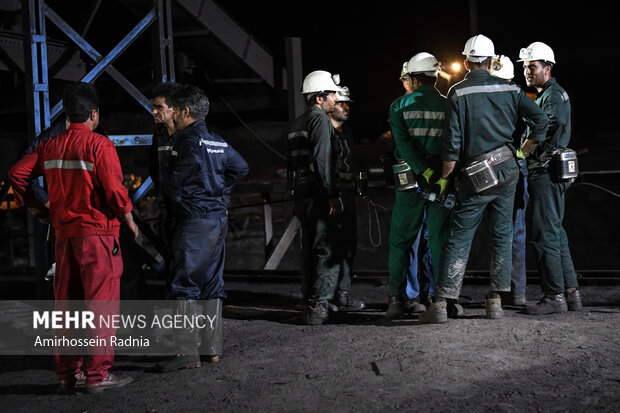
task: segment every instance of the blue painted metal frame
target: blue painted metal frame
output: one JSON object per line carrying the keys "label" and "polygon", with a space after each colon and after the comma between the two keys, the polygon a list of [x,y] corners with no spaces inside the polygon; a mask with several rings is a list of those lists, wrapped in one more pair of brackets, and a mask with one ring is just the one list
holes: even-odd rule
{"label": "blue painted metal frame", "polygon": [[[85,53],[96,62],[100,62],[103,58],[101,54],[95,49],[78,33],[49,7],[44,4],[44,12],[46,17],[51,21]],[[108,74],[115,80],[143,107],[150,112],[152,111],[152,102],[142,94],[139,90],[111,65],[104,68]],[[52,111],[52,118],[55,118],[59,113],[56,108],[59,104],[62,111],[62,102],[59,102]]]}
{"label": "blue painted metal frame", "polygon": [[[92,58],[99,63],[86,75],[80,81],[90,83],[100,76],[119,56],[123,52],[134,42],[136,38],[140,35],[154,22],[157,17],[157,11],[155,7],[102,59],[100,54],[94,49],[76,32],[60,19],[49,7],[45,6],[45,12],[46,16],[61,28],[65,33],[72,40],[81,48]],[[52,108],[51,113],[53,119],[62,111],[62,99]],[[143,100],[137,99],[150,113],[152,107],[150,103],[145,105],[146,97]],[[130,84],[124,77],[121,78],[126,80],[125,84]],[[134,91],[138,89],[133,88]]]}
{"label": "blue painted metal frame", "polygon": [[[29,11],[29,23],[30,59],[32,82],[32,91],[34,115],[34,134],[33,138],[38,135],[41,131],[50,126],[51,120],[49,106],[49,89],[47,61],[47,50],[45,20],[42,10],[43,0],[23,0],[28,5],[24,8]],[[39,62],[46,62],[46,64],[39,64]]]}
{"label": "blue painted metal frame", "polygon": [[[22,0],[24,10],[28,13],[28,37],[30,48],[26,53],[31,65],[34,129],[34,136],[38,135],[42,130],[50,126],[52,120],[59,115],[63,108],[62,101],[58,102],[50,111],[45,18],[49,19],[83,51],[97,63],[81,81],[91,83],[105,71],[115,80],[147,111],[152,112],[152,103],[130,82],[111,65],[155,20],[159,21],[158,29],[160,73],[162,82],[175,81],[172,41],[171,0],[156,0],[154,8],[104,57],[96,50],[78,33],[41,0]],[[117,146],[151,145],[152,135],[114,135],[110,137]],[[137,204],[154,185],[152,178],[148,177],[132,196],[132,203]],[[160,246],[155,237],[155,245]]]}

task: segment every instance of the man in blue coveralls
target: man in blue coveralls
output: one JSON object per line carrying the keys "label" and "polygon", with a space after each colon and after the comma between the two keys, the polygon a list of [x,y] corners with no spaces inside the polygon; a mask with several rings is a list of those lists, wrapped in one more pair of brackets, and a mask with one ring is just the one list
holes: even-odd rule
{"label": "man in blue coveralls", "polygon": [[[171,153],[169,183],[165,188],[170,198],[176,226],[172,243],[173,251],[172,279],[168,298],[175,300],[174,313],[189,317],[196,316],[198,311],[196,300],[207,300],[205,307],[208,316],[212,317],[214,312],[219,328],[208,337],[206,354],[210,355],[210,361],[218,361],[221,349],[221,300],[227,297],[223,287],[223,274],[225,254],[225,239],[227,231],[227,208],[233,186],[249,172],[248,166],[244,158],[219,136],[208,130],[204,120],[209,110],[209,100],[202,90],[192,85],[185,85],[173,97],[175,112],[176,138]],[[198,328],[178,328],[174,330],[176,356],[162,367],[163,371],[200,367],[200,356],[197,349],[200,341]]]}

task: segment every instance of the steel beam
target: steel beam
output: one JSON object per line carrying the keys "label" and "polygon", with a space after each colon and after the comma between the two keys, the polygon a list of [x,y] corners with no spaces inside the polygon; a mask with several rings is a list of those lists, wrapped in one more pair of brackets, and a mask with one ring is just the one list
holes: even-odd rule
{"label": "steel beam", "polygon": [[275,270],[281,261],[292,242],[299,231],[300,227],[300,223],[298,218],[293,215],[283,235],[280,240],[275,247],[266,262],[263,268],[265,270]]}
{"label": "steel beam", "polygon": [[[56,26],[62,30],[65,35],[71,40],[85,53],[96,62],[101,62],[103,59],[102,55],[95,49],[79,34],[49,7],[45,5],[44,9],[46,17],[50,19]],[[151,113],[153,104],[129,81],[116,69],[110,65],[105,68],[106,72],[115,80],[144,108]],[[59,114],[62,109],[62,100],[52,110],[53,119]]]}
{"label": "steel beam", "polygon": [[[133,41],[149,27],[157,17],[156,9],[154,8],[104,57],[101,56],[94,68],[80,80],[83,82],[90,83],[100,76],[100,74],[110,66],[133,42]],[[65,24],[60,28],[80,47],[85,46],[89,51],[84,51],[92,57],[91,53],[99,54],[83,40],[80,35]],[[58,25],[62,20],[47,6],[45,10],[47,16]],[[62,110],[62,99],[51,110],[52,117],[56,117]],[[145,108],[150,111],[151,105],[147,98],[146,101],[137,100],[144,106],[149,102]],[[126,81],[120,85],[129,87],[130,82]],[[134,93],[138,90],[135,88],[131,87]],[[81,38],[83,42],[76,42]],[[53,19],[49,16],[55,16]]]}
{"label": "steel beam", "polygon": [[44,129],[49,127],[51,120],[49,106],[49,91],[47,65],[47,53],[45,20],[43,10],[44,5],[43,0],[23,0],[24,18],[25,22],[24,27],[24,37],[29,42],[24,42],[25,52],[25,65],[26,83],[31,102],[30,107],[33,109],[29,131],[29,142]]}
{"label": "steel beam", "polygon": [[213,1],[209,0],[177,0],[177,3],[181,5],[205,27],[213,33],[218,38],[237,56],[243,61],[268,84],[273,87],[275,84],[275,79],[273,57],[257,42]]}
{"label": "steel beam", "polygon": [[157,43],[158,47],[155,54],[159,63],[154,65],[156,77],[163,82],[174,82],[176,78],[175,73],[174,61],[173,36],[171,6],[172,0],[157,0],[156,8],[158,21],[157,30]]}

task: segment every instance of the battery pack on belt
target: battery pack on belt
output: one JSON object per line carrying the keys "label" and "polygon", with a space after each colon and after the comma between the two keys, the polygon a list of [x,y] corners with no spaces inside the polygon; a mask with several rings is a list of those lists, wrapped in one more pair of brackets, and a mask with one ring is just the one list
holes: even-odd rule
{"label": "battery pack on belt", "polygon": [[418,184],[413,171],[409,165],[403,160],[399,160],[392,168],[393,172],[394,182],[395,187],[400,191],[404,191],[417,188]]}
{"label": "battery pack on belt", "polygon": [[578,162],[576,153],[574,150],[567,148],[560,148],[553,151],[551,157],[550,174],[554,180],[562,181],[578,177]]}
{"label": "battery pack on belt", "polygon": [[498,184],[498,178],[492,166],[497,165],[509,159],[515,158],[510,148],[505,145],[499,148],[476,157],[467,162],[463,170],[471,188],[477,193],[493,187]]}

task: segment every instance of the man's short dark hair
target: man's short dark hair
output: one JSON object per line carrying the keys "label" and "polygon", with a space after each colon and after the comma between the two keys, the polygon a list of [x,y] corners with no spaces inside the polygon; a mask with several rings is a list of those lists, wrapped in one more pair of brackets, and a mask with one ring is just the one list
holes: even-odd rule
{"label": "man's short dark hair", "polygon": [[93,110],[99,110],[99,99],[94,85],[82,82],[78,82],[68,86],[63,93],[63,105],[67,118],[73,123],[85,123]]}
{"label": "man's short dark hair", "polygon": [[189,109],[191,117],[196,120],[201,120],[205,118],[209,112],[210,104],[209,100],[204,91],[199,87],[192,85],[184,85],[174,95],[172,99],[173,100],[172,105],[182,111],[186,107]]}
{"label": "man's short dark hair", "polygon": [[322,97],[320,98],[327,99],[330,93],[334,93],[336,92],[329,91],[325,91],[323,92],[319,92],[308,94],[306,95],[307,103],[310,107],[317,103],[317,98]]}
{"label": "man's short dark hair", "polygon": [[427,85],[433,85],[437,82],[437,78],[434,76],[429,76],[423,73],[411,73],[409,74],[413,80],[413,78],[415,78],[421,83]]}
{"label": "man's short dark hair", "polygon": [[183,87],[182,85],[174,82],[162,82],[155,86],[152,94],[153,98],[159,97],[163,97],[166,103],[169,107],[173,106],[174,99],[174,95]]}
{"label": "man's short dark hair", "polygon": [[539,60],[543,68],[548,67],[550,67],[550,69],[553,69],[553,63],[548,61],[543,60]]}

